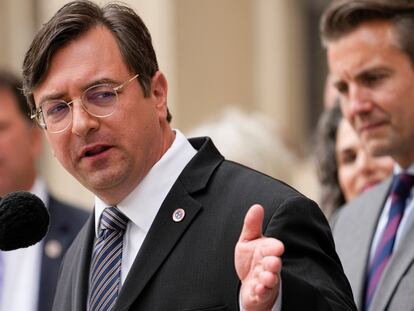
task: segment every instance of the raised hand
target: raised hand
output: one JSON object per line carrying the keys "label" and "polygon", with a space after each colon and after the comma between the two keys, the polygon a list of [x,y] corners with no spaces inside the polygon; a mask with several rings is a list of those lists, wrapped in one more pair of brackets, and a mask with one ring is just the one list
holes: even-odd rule
{"label": "raised hand", "polygon": [[235,251],[235,265],[236,271],[242,283],[241,290],[241,299],[242,307],[247,311],[254,311],[271,310],[277,299],[280,288],[280,273],[282,265],[280,256],[284,253],[284,248],[283,243],[276,239],[262,236],[262,226],[264,215],[264,208],[257,204],[251,207],[245,216],[244,225],[238,242]]}

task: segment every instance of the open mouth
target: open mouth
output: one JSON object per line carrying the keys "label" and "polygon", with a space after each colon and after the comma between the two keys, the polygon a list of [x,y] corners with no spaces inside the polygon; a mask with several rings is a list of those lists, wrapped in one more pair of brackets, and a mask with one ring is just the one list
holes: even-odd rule
{"label": "open mouth", "polygon": [[97,146],[88,150],[84,153],[84,157],[92,157],[102,153],[111,148],[108,146]]}

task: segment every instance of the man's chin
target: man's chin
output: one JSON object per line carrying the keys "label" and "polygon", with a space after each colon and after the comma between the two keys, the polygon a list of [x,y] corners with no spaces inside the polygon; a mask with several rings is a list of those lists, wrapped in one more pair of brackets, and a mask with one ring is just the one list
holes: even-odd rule
{"label": "man's chin", "polygon": [[104,190],[110,188],[114,183],[114,179],[112,176],[108,176],[108,174],[100,174],[97,172],[93,172],[95,173],[92,173],[87,176],[83,176],[77,180],[85,187],[92,192],[100,190]]}

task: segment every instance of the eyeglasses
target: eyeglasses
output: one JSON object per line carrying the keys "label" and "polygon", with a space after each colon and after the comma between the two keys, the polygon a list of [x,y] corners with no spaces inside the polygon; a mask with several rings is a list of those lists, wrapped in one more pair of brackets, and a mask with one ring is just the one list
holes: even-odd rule
{"label": "eyeglasses", "polygon": [[[117,87],[114,87],[109,84],[100,84],[90,87],[83,92],[80,98],[81,105],[86,112],[93,116],[100,118],[110,117],[115,112],[118,100],[118,93],[128,84],[139,76],[139,74],[137,74]],[[52,100],[42,103],[38,109],[31,115],[31,119],[35,119],[39,126],[51,133],[59,133],[65,131],[70,126],[73,117],[72,108],[73,103],[80,99],[74,99],[69,102],[62,100]]]}

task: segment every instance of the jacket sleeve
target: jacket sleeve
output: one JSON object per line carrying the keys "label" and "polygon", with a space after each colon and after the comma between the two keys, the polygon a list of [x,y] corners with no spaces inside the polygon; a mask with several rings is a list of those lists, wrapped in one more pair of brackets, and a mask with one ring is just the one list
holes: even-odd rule
{"label": "jacket sleeve", "polygon": [[353,300],[352,292],[335,249],[334,243],[328,222],[315,202],[305,197],[298,195],[288,198],[281,203],[272,211],[268,211],[268,222],[265,226],[264,235],[276,238],[283,242],[285,246],[285,252],[282,258],[283,265],[281,274],[282,282],[282,310],[316,310],[320,311],[329,310],[337,311],[342,310],[357,310]]}

